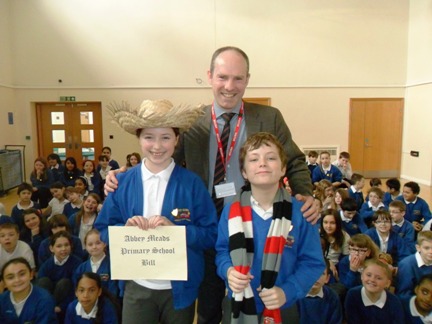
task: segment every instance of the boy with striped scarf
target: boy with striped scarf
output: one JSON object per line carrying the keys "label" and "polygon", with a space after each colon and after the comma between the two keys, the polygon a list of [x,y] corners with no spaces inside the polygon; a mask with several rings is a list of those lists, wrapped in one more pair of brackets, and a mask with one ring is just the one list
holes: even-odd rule
{"label": "boy with striped scarf", "polygon": [[302,203],[291,197],[281,184],[281,180],[285,174],[287,158],[284,154],[283,148],[275,136],[268,133],[258,133],[247,139],[240,152],[240,168],[246,183],[235,201],[224,208],[220,219],[216,249],[217,253],[216,260],[218,275],[225,280],[228,291],[227,298],[232,300],[225,304],[223,323],[288,323],[285,311],[299,299],[305,297],[312,286],[324,271],[324,261],[317,227],[304,220],[300,211]]}

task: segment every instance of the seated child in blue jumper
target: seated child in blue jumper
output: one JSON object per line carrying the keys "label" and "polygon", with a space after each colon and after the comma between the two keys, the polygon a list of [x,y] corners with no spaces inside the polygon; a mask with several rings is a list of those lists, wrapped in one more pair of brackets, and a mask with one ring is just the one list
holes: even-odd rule
{"label": "seated child in blue jumper", "polygon": [[76,285],[75,292],[76,299],[68,305],[65,318],[65,324],[92,323],[115,324],[119,323],[120,316],[119,311],[119,306],[114,298],[102,285],[101,277],[97,274],[92,272],[83,272],[79,277]]}
{"label": "seated child in blue jumper", "polygon": [[[408,246],[402,238],[392,231],[392,222],[391,217],[388,211],[384,210],[379,210],[374,213],[372,220],[375,227],[368,230],[365,234],[371,237],[374,242],[379,248],[381,252],[387,253],[391,255],[393,261],[392,266],[397,267],[399,262],[404,258],[411,254]],[[395,272],[397,271],[395,268]]]}
{"label": "seated child in blue jumper", "polygon": [[328,283],[330,275],[330,265],[328,260],[325,259],[326,267],[323,273],[309,291],[305,298],[300,299],[297,303],[297,307],[300,314],[300,324],[318,323],[327,324],[338,324],[342,323],[343,315],[340,299],[336,292],[327,286],[325,285]]}
{"label": "seated child in blue jumper", "polygon": [[342,201],[340,214],[342,221],[342,229],[346,232],[351,236],[357,234],[366,232],[368,228],[367,227],[363,220],[360,216],[357,211],[357,206],[356,201],[352,198],[348,197]]}
{"label": "seated child in blue jumper", "polygon": [[418,283],[421,277],[432,272],[432,231],[422,231],[418,233],[416,246],[417,252],[407,257],[400,261],[397,276],[398,280],[396,288],[396,294],[403,298],[413,296],[414,292],[414,288]]}
{"label": "seated child in blue jumper", "polygon": [[368,194],[368,201],[363,203],[361,207],[359,212],[361,217],[368,227],[368,228],[373,227],[372,221],[372,217],[377,210],[382,209],[386,209],[385,205],[382,203],[382,199],[384,194],[382,190],[377,187],[373,187],[369,189]]}
{"label": "seated child in blue jumper", "polygon": [[386,290],[391,286],[392,273],[387,264],[377,259],[371,259],[366,261],[361,276],[362,285],[349,290],[345,300],[345,308],[347,323],[351,324],[377,323],[388,324],[405,324],[404,314],[401,302],[395,295]]}
{"label": "seated child in blue jumper", "polygon": [[365,261],[368,259],[377,259],[379,255],[379,250],[375,243],[371,239],[370,237],[364,234],[357,234],[352,236],[348,242],[350,255],[343,257],[339,263],[339,278],[341,283],[348,289],[356,286],[361,285],[361,273],[365,266]]}
{"label": "seated child in blue jumper", "polygon": [[432,272],[421,277],[419,281],[414,290],[415,295],[409,298],[403,298],[402,301],[404,307],[406,323],[415,324],[432,323]]}
{"label": "seated child in blue jumper", "polygon": [[312,177],[312,183],[316,186],[320,180],[326,179],[330,181],[334,187],[340,186],[342,179],[342,174],[340,170],[335,166],[331,164],[330,159],[330,153],[326,151],[320,152],[320,165],[313,170]]}
{"label": "seated child in blue jumper", "polygon": [[247,139],[240,151],[240,168],[247,185],[239,192],[235,201],[225,206],[220,219],[216,248],[216,262],[218,275],[225,280],[228,292],[224,305],[224,323],[229,323],[233,320],[248,320],[256,322],[262,317],[264,321],[271,320],[286,320],[285,313],[291,306],[295,306],[296,301],[305,296],[324,271],[324,264],[318,229],[303,218],[300,210],[302,203],[289,195],[282,185],[287,159],[282,146],[275,136],[269,133],[256,133]]}
{"label": "seated child in blue jumper", "polygon": [[[48,232],[51,236],[61,231],[66,231],[69,233],[71,233],[69,222],[65,215],[59,214],[55,215],[48,220]],[[38,264],[40,265],[52,256],[49,246],[50,246],[50,237],[46,237],[40,244],[38,252]],[[81,240],[76,236],[72,235],[72,253],[79,258],[84,260],[87,256],[85,252],[82,247]]]}
{"label": "seated child in blue jumper", "polygon": [[362,190],[364,188],[365,182],[364,176],[357,173],[354,173],[351,178],[351,181],[352,185],[348,188],[348,193],[350,197],[355,199],[357,206],[357,207],[359,211],[364,202],[364,198]]}
{"label": "seated child in blue jumper", "polygon": [[32,250],[33,254],[36,263],[37,269],[39,266],[39,260],[38,256],[40,244],[45,239],[49,236],[48,228],[44,218],[41,216],[41,211],[33,208],[25,209],[23,213],[24,221],[24,226],[20,233],[20,239],[28,244]]}
{"label": "seated child in blue jumper", "polygon": [[431,212],[428,205],[426,201],[418,196],[420,192],[420,186],[415,182],[408,182],[403,186],[403,190],[402,197],[395,198],[405,203],[406,207],[405,219],[411,222],[417,232],[421,231],[425,223],[429,221],[432,217]]}
{"label": "seated child in blue jumper", "polygon": [[11,216],[15,223],[17,224],[20,231],[23,229],[24,222],[23,221],[23,212],[29,208],[40,209],[39,204],[31,200],[33,192],[33,186],[28,183],[24,182],[19,185],[17,189],[17,193],[19,198],[18,202],[12,209]]}
{"label": "seated child in blue jumper", "polygon": [[409,249],[411,254],[416,252],[415,241],[416,233],[412,224],[404,218],[406,207],[404,203],[398,200],[393,200],[389,205],[389,212],[391,216],[392,220],[392,228],[393,232],[397,233],[405,242]]}
{"label": "seated child in blue jumper", "polygon": [[74,273],[82,261],[82,260],[71,254],[72,248],[72,239],[70,234],[65,231],[60,231],[52,236],[50,239],[50,249],[53,255],[41,265],[37,277],[37,285],[44,288],[52,294],[56,303],[55,311],[59,314],[60,318],[63,318],[67,306],[73,299],[73,285],[72,278]]}
{"label": "seated child in blue jumper", "polygon": [[106,254],[106,245],[100,238],[100,232],[96,229],[91,229],[86,235],[84,239],[84,244],[88,254],[89,254],[89,259],[82,263],[75,272],[73,277],[74,285],[76,286],[79,277],[86,272],[92,272],[97,273],[100,277],[102,286],[108,290],[112,295],[117,297],[119,295],[118,286],[118,280],[111,280],[110,261],[109,255]]}
{"label": "seated child in blue jumper", "polygon": [[392,201],[395,201],[397,197],[401,196],[400,190],[401,186],[401,185],[400,181],[396,178],[391,178],[386,181],[386,186],[387,190],[384,194],[383,202],[388,208]]}
{"label": "seated child in blue jumper", "polygon": [[319,166],[317,162],[318,154],[316,151],[312,150],[313,151],[309,151],[307,158],[307,162],[308,168],[311,174],[311,178],[312,176],[313,170],[318,166]]}
{"label": "seated child in blue jumper", "polygon": [[78,189],[72,186],[68,186],[65,190],[65,194],[67,199],[69,202],[64,206],[63,213],[68,219],[74,214],[75,214],[80,211],[81,208],[83,204],[83,200],[80,194],[79,193]]}
{"label": "seated child in blue jumper", "polygon": [[54,309],[55,305],[53,298],[45,289],[32,285],[33,274],[33,270],[27,260],[21,257],[9,260],[4,266],[1,271],[1,278],[5,285],[7,291],[0,295],[0,323],[40,323],[45,324],[58,323]]}

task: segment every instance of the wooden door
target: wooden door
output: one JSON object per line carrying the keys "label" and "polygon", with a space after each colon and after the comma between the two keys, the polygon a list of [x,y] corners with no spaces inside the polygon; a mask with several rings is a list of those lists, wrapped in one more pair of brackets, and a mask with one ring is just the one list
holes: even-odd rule
{"label": "wooden door", "polygon": [[351,155],[351,162],[354,171],[359,173],[369,178],[374,177],[383,178],[396,177],[400,176],[401,163],[402,143],[403,110],[404,100],[401,98],[394,98],[384,99],[379,98],[375,99],[351,99],[350,108],[349,151]]}
{"label": "wooden door", "polygon": [[37,103],[36,105],[38,136],[39,156],[47,157],[51,153],[57,153],[63,161],[67,157],[74,157],[81,169],[81,163],[84,159],[97,160],[96,154],[102,150],[102,123],[101,104],[98,102],[80,103]]}

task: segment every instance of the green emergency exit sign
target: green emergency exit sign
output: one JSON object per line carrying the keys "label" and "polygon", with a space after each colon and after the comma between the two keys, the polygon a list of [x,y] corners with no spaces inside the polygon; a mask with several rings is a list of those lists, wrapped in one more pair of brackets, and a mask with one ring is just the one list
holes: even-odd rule
{"label": "green emergency exit sign", "polygon": [[61,96],[60,99],[60,101],[76,101],[76,100],[75,96]]}

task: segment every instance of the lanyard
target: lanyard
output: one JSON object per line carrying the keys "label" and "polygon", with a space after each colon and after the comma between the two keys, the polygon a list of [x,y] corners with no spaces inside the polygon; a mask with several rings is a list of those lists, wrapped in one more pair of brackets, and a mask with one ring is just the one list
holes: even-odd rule
{"label": "lanyard", "polygon": [[225,152],[223,151],[223,147],[216,118],[214,107],[214,103],[213,103],[211,112],[212,120],[216,135],[217,144],[221,159],[225,169],[226,171],[226,166],[228,163],[232,155],[239,132],[240,128],[240,125],[243,117],[244,109],[244,104],[243,101],[239,112],[237,123],[236,125],[234,134],[228,152],[226,160],[225,159]]}

